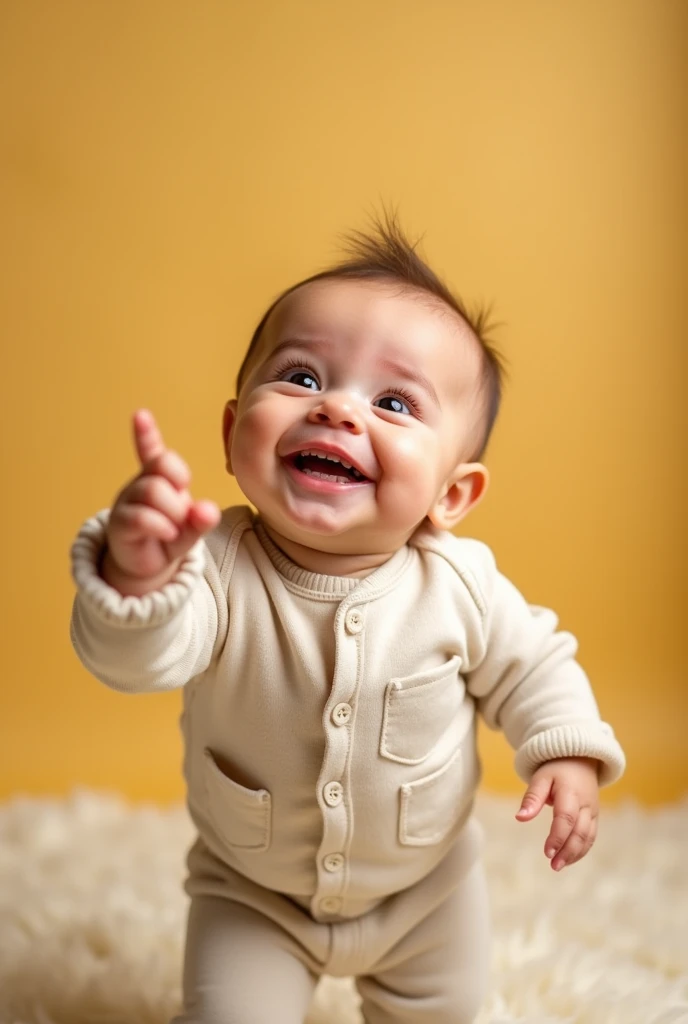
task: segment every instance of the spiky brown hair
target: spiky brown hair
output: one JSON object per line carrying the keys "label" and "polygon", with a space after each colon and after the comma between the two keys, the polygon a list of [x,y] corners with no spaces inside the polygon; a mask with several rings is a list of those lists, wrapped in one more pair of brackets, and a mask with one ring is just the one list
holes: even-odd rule
{"label": "spiky brown hair", "polygon": [[488,338],[492,326],[488,323],[490,310],[480,309],[470,313],[462,301],[428,265],[417,252],[420,239],[412,243],[401,228],[396,212],[384,211],[381,216],[373,218],[371,232],[353,231],[343,237],[344,259],[330,267],[296,283],[281,293],[266,310],[255,330],[237,376],[237,395],[245,379],[247,369],[270,315],[283,299],[306,284],[325,279],[349,279],[394,282],[413,291],[430,295],[457,314],[470,329],[481,350],[481,378],[482,416],[476,445],[470,461],[479,459],[486,449],[500,406],[505,370],[503,358]]}

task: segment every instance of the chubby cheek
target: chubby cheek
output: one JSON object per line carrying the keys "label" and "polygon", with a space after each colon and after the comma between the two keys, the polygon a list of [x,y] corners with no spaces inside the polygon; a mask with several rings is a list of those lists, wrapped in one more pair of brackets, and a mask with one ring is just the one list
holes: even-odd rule
{"label": "chubby cheek", "polygon": [[396,438],[394,442],[380,447],[378,456],[382,470],[382,480],[386,486],[381,489],[380,499],[384,500],[384,490],[392,501],[396,501],[403,491],[404,504],[409,511],[422,516],[429,509],[439,486],[437,467],[439,456],[436,445],[429,438],[409,431],[409,436]]}
{"label": "chubby cheek", "polygon": [[239,483],[243,487],[245,482],[250,484],[252,478],[258,479],[268,464],[274,460],[276,444],[281,435],[278,408],[270,409],[270,403],[260,403],[243,410],[237,420],[233,432],[231,450],[232,467]]}

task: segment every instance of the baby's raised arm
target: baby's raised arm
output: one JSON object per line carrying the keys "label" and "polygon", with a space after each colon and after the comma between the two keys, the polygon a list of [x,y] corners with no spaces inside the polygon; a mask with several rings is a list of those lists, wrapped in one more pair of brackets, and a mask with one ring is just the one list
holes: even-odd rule
{"label": "baby's raised arm", "polygon": [[119,493],[113,505],[106,532],[107,545],[101,564],[101,575],[106,582],[124,596],[141,596],[160,588],[173,578],[183,557],[200,538],[216,526],[220,518],[220,509],[211,501],[193,501],[188,489],[191,477],[187,464],[177,453],[166,448],[160,431],[152,414],[146,410],[139,410],[133,417],[134,441],[141,470]]}
{"label": "baby's raised arm", "polygon": [[140,409],[133,418],[134,439],[141,471],[120,491],[111,510],[102,510],[83,524],[72,547],[72,574],[77,586],[71,621],[71,636],[74,647],[85,668],[107,685],[125,692],[152,692],[186,685],[190,679],[206,670],[228,629],[228,599],[212,552],[221,560],[224,535],[205,536],[220,522],[221,512],[213,502],[193,500],[189,492],[190,471],[180,456],[166,448],[152,413]]}

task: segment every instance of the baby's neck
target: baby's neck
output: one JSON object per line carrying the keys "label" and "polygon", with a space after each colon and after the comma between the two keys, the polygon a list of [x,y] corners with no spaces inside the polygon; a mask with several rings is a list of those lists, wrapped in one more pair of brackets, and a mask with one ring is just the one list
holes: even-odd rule
{"label": "baby's neck", "polygon": [[369,575],[392,556],[393,552],[377,554],[341,554],[325,552],[301,545],[283,536],[263,521],[263,527],[274,544],[294,563],[307,571],[322,575],[362,578]]}

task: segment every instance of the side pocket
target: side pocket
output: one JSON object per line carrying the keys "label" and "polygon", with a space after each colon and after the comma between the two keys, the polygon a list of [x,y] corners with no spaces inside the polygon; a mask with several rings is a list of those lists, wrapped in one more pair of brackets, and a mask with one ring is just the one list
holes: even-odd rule
{"label": "side pocket", "polygon": [[219,837],[230,847],[260,852],[269,849],[271,837],[271,795],[266,789],[253,790],[240,785],[223,772],[210,749],[206,748],[204,752],[204,781],[210,814]]}
{"label": "side pocket", "polygon": [[402,785],[400,792],[399,842],[408,846],[426,846],[438,844],[447,836],[459,819],[465,805],[463,755],[460,747],[442,768],[427,776],[414,782]]}

